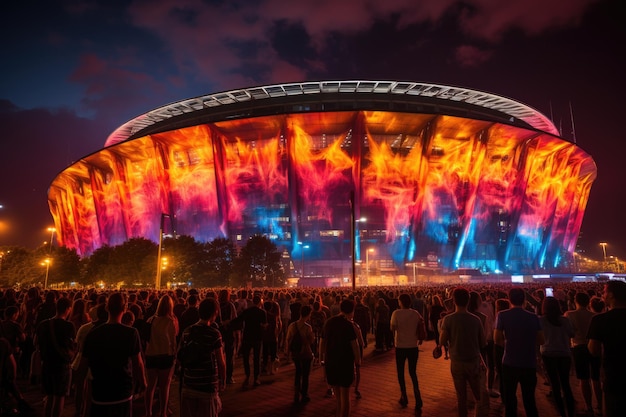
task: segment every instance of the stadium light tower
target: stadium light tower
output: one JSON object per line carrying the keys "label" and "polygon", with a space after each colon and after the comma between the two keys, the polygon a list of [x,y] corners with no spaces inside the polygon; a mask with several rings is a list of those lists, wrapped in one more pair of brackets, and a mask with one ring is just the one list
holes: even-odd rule
{"label": "stadium light tower", "polygon": [[49,248],[49,254],[51,253],[52,249],[53,241],[56,230],[56,228],[54,227],[49,227],[48,226],[47,231],[51,233],[50,243]]}
{"label": "stadium light tower", "polygon": [[369,285],[369,269],[370,271],[369,264],[369,254],[372,253],[372,254],[376,251],[372,248],[368,248],[366,252],[366,275],[367,285]]}
{"label": "stadium light tower", "polygon": [[49,276],[49,271],[51,260],[50,258],[46,258],[41,264],[41,265],[46,267],[46,270],[44,284],[44,290],[47,289],[48,278]]}
{"label": "stadium light tower", "polygon": [[607,258],[606,251],[607,243],[605,242],[600,242],[600,244],[598,244],[602,247],[603,253],[603,267],[607,266],[606,265],[607,260],[605,259]]}
{"label": "stadium light tower", "polygon": [[162,252],[163,240],[164,226],[165,218],[170,218],[170,215],[162,212],[160,221],[159,238],[158,250],[157,257],[157,266],[155,286],[158,291],[161,287],[162,263]]}
{"label": "stadium light tower", "polygon": [[308,245],[304,245],[304,243],[300,241],[296,242],[301,246],[301,278],[303,283],[304,281],[304,251],[305,249],[309,249],[310,246]]}

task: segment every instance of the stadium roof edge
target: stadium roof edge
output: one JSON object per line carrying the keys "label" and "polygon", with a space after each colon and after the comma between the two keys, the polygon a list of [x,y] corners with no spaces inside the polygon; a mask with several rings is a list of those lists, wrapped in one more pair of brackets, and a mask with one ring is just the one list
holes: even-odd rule
{"label": "stadium roof edge", "polygon": [[318,81],[278,84],[239,89],[209,94],[179,101],[162,106],[134,118],[117,128],[106,140],[105,147],[122,142],[144,129],[155,124],[177,116],[211,108],[219,108],[226,105],[283,97],[331,93],[352,93],[383,94],[413,96],[467,104],[503,113],[515,119],[521,120],[536,129],[551,134],[560,136],[557,128],[547,117],[538,111],[520,102],[504,97],[481,91],[459,87],[417,82],[394,81],[346,80],[344,81]]}

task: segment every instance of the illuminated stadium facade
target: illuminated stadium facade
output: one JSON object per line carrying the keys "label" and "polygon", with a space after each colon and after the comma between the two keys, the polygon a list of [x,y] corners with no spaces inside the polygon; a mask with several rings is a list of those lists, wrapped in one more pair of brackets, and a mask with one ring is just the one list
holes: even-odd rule
{"label": "illuminated stadium facade", "polygon": [[203,96],[163,106],[127,122],[110,135],[103,149],[85,157],[59,173],[50,186],[48,198],[60,243],[86,256],[102,245],[117,245],[134,236],[159,241],[161,219],[168,217],[176,235],[187,235],[204,242],[227,236],[240,246],[251,235],[264,234],[290,259],[290,275],[309,277],[345,277],[351,273],[353,246],[360,275],[414,275],[416,266],[444,272],[465,268],[511,273],[560,270],[570,264],[596,170],[594,160],[576,145],[560,137],[553,123],[541,113],[519,102],[480,91],[423,83],[388,81],[327,81],[276,85],[236,90]]}

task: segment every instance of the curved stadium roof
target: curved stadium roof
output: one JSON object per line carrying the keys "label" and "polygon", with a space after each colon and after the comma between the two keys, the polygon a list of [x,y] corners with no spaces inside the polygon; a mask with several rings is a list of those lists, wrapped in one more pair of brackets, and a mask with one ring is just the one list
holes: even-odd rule
{"label": "curved stadium roof", "polygon": [[[294,112],[355,109],[354,99],[358,100],[358,109],[383,110],[399,110],[411,112],[441,112],[469,116],[474,118],[505,121],[509,124],[527,127],[559,136],[558,130],[549,119],[538,111],[518,101],[485,92],[465,88],[417,82],[356,80],[346,81],[325,81],[279,84],[241,89],[205,95],[172,103],[155,109],[132,119],[115,130],[107,139],[105,146],[110,146],[131,138],[187,126],[216,119],[233,118],[267,115],[287,110]],[[311,106],[302,106],[307,102]]]}

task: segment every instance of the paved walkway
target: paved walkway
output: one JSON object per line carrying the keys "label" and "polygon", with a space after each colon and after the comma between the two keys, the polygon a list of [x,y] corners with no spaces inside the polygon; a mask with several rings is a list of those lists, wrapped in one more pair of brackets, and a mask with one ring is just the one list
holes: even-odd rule
{"label": "paved walkway", "polygon": [[[283,362],[275,375],[261,376],[262,385],[245,389],[240,384],[243,380],[243,367],[240,359],[236,361],[234,377],[237,383],[228,386],[222,394],[223,410],[219,417],[269,416],[334,417],[335,398],[325,398],[326,387],[321,366],[314,366],[310,379],[310,392],[311,402],[305,405],[293,405],[293,388],[294,366]],[[409,405],[406,409],[398,405],[399,391],[395,367],[395,356],[393,350],[381,353],[374,353],[373,343],[369,343],[362,366],[360,390],[363,398],[357,400],[353,392],[351,394],[352,417],[392,416],[411,416],[415,415],[410,377],[406,374]],[[434,346],[434,341],[425,341],[420,350],[418,365],[418,377],[424,405],[420,416],[427,417],[456,416],[456,399],[449,368],[449,362],[442,358],[434,360],[431,353]],[[536,397],[540,416],[558,416],[555,406],[548,397],[549,387],[543,384],[543,378],[538,378]],[[28,385],[24,380],[19,383],[28,401],[35,407],[37,416],[42,415],[42,400],[39,387]],[[176,381],[172,384],[171,406],[175,417],[179,416],[178,395],[178,385]],[[491,399],[490,417],[503,416],[504,410],[501,401],[497,399]],[[583,417],[581,401],[577,380],[572,376],[572,387],[577,400],[577,408]],[[68,398],[63,417],[74,417],[73,399]],[[135,404],[133,416],[144,416],[143,401],[139,401]],[[519,399],[519,417],[525,416],[520,397]]]}

